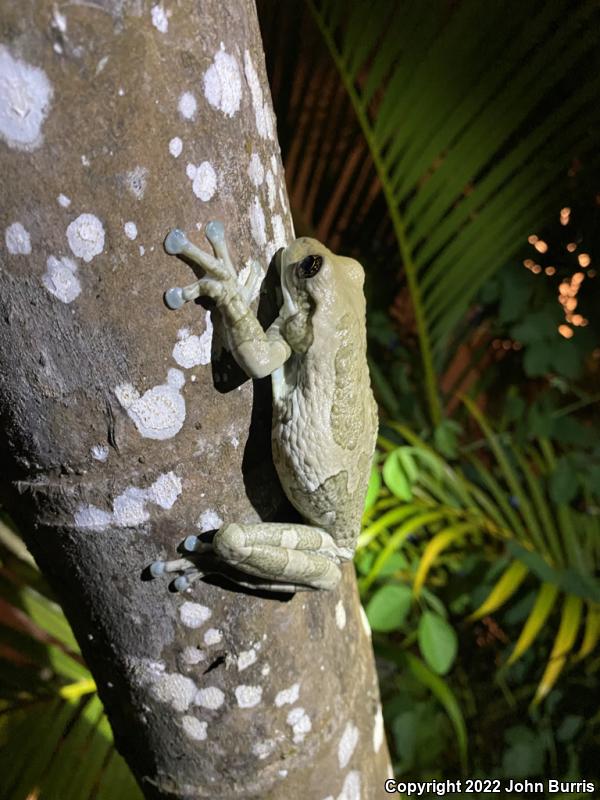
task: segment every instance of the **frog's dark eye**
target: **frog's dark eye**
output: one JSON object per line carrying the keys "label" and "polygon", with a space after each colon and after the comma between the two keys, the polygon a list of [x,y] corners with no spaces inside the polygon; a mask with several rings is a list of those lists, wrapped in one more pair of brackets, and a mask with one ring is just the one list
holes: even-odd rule
{"label": "frog's dark eye", "polygon": [[318,273],[322,266],[323,260],[321,256],[317,255],[309,255],[296,264],[296,273],[299,278],[310,278]]}

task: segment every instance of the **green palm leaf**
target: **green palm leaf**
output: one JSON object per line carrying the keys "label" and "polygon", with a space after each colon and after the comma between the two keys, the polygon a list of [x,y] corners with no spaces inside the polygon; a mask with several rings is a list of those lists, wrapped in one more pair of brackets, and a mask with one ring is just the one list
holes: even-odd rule
{"label": "green palm leaf", "polygon": [[600,81],[589,64],[594,55],[597,4],[585,1],[574,7],[565,0],[552,0],[533,9],[526,4],[486,3],[468,0],[450,6],[443,0],[435,0],[424,6],[416,0],[348,4],[341,0],[307,0],[353,105],[385,196],[412,299],[424,370],[424,380],[432,422],[437,426],[441,417],[436,375],[443,367],[446,345],[482,284],[520,248],[528,233],[538,228],[558,206],[567,167],[575,154],[582,160],[593,151],[595,137],[590,134],[597,119],[597,94]]}
{"label": "green palm leaf", "polygon": [[[0,558],[3,568],[0,584],[0,771],[4,795],[14,800],[38,797],[42,800],[78,800],[112,798],[116,800],[141,800],[142,795],[125,763],[114,747],[111,729],[96,691],[95,684],[83,661],[68,622],[37,574],[11,531],[0,520]],[[35,589],[23,582],[25,576],[36,585]]]}

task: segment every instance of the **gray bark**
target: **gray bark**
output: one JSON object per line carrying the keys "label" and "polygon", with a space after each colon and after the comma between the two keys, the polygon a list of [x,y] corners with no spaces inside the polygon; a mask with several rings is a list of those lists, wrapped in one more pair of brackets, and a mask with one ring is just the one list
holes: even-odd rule
{"label": "gray bark", "polygon": [[190,266],[163,253],[162,240],[170,227],[180,226],[205,248],[199,228],[212,218],[224,221],[231,250],[241,266],[251,257],[266,264],[283,237],[293,237],[254,6],[249,0],[172,0],[161,5],[132,0],[56,4],[47,0],[1,1],[0,25],[0,166],[5,194],[0,215],[0,401],[5,500],[18,519],[30,550],[60,597],[97,684],[120,748],[147,797],[374,798],[382,795],[388,766],[368,624],[361,615],[352,567],[347,565],[342,586],[334,593],[303,593],[287,601],[244,593],[223,582],[199,583],[182,595],[170,593],[164,580],[148,581],[144,568],[156,558],[172,557],[184,536],[225,520],[254,521],[287,512],[272,466],[269,440],[270,386],[245,380],[213,341],[212,364],[206,362],[208,313],[194,302],[176,314],[162,304],[164,289],[194,280]]}

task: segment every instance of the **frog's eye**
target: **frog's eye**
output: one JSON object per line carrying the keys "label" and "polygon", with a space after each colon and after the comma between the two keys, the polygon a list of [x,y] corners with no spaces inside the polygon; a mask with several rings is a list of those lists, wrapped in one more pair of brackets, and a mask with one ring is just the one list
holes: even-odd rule
{"label": "frog's eye", "polygon": [[310,278],[318,273],[322,266],[323,260],[321,256],[317,255],[309,255],[296,264],[296,275],[300,278]]}

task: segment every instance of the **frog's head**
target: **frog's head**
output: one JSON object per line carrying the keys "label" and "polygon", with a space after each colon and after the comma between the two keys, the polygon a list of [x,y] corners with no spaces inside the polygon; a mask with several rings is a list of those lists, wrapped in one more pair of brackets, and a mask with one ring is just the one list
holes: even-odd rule
{"label": "frog's head", "polygon": [[279,253],[278,264],[280,272],[283,303],[280,314],[286,322],[286,336],[295,351],[303,350],[310,346],[313,334],[313,324],[318,320],[334,323],[337,317],[350,311],[364,318],[364,297],[363,292],[364,272],[360,264],[353,259],[336,255],[320,242],[309,237],[300,237]]}

